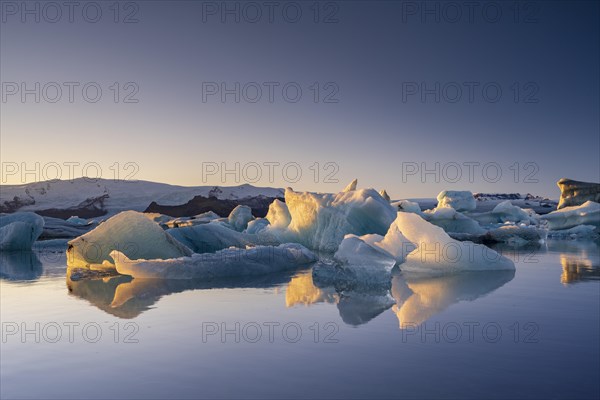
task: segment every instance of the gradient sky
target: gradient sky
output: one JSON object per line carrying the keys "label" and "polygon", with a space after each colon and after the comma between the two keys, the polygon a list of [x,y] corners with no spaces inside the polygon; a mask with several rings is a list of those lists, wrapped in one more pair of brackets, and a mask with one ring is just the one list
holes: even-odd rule
{"label": "gradient sky", "polygon": [[[0,154],[2,162],[2,183],[17,184],[56,176],[48,163],[98,163],[103,178],[115,177],[110,167],[119,162],[120,177],[125,177],[124,163],[132,162],[139,166],[134,178],[185,185],[232,185],[244,183],[318,191],[337,191],[355,177],[361,187],[385,188],[393,198],[432,197],[445,188],[478,192],[526,192],[558,198],[557,180],[562,177],[600,182],[600,59],[600,3],[589,1],[557,1],[517,3],[510,1],[482,2],[471,12],[462,2],[408,2],[404,1],[276,2],[272,22],[265,2],[257,2],[263,17],[252,23],[256,10],[242,2],[144,1],[119,3],[118,23],[114,22],[114,1],[100,1],[88,6],[85,19],[82,0],[69,21],[68,9],[63,6],[61,18],[43,2],[25,2],[28,9],[40,8],[39,23],[33,14],[22,14],[22,2],[3,2],[0,36],[0,75],[2,86]],[[261,99],[254,103],[228,95],[223,103],[218,94],[202,99],[206,81],[221,84],[278,82],[271,103],[265,85]],[[203,175],[203,163],[240,164],[240,176]],[[94,104],[83,99],[81,86],[94,81],[103,89],[102,98]],[[302,87],[302,95],[297,103],[285,101],[281,88],[291,81]],[[40,81],[40,102],[36,103],[33,95],[10,94],[14,83],[32,88]],[[413,82],[431,89],[440,82],[440,102],[432,95],[408,94]],[[51,81],[63,85],[62,97],[54,104],[46,100],[55,94],[51,86],[45,98],[41,88]],[[433,169],[440,162],[440,174],[402,176],[412,167]],[[136,83],[138,103],[123,103],[127,82]],[[35,162],[40,162],[40,172],[25,175],[8,173],[14,165],[35,170]],[[294,162],[301,167],[302,177],[294,183],[294,167],[284,179],[283,166]],[[64,82],[80,82],[71,104]],[[503,91],[497,102],[490,102],[482,92],[485,85],[491,98],[497,86]],[[219,13],[222,7],[240,8],[240,23],[232,15]],[[323,96],[337,86],[336,103],[323,102]],[[254,182],[255,171],[249,162],[261,164],[262,178]],[[119,82],[119,103],[113,101],[112,83]],[[310,88],[317,81],[321,97],[317,103]],[[269,183],[268,162],[275,162],[273,181]],[[103,12],[97,23],[92,22],[97,4]],[[474,82],[473,102],[464,82]],[[316,183],[313,163],[318,162],[321,172]],[[132,13],[136,23],[123,23],[123,18]],[[298,22],[291,22],[297,9],[303,10]],[[455,102],[456,87],[462,88],[462,97]],[[472,179],[465,163],[474,163]],[[68,167],[62,167],[61,178],[68,178]],[[325,180],[328,171],[340,182]],[[503,176],[494,179],[498,166]],[[244,179],[243,166],[251,179]],[[433,13],[422,13],[424,5]]]}

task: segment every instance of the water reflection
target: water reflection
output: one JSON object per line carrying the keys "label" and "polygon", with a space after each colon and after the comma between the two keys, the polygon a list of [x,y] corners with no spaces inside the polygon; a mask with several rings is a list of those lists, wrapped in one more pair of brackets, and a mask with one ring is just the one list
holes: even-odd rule
{"label": "water reflection", "polygon": [[596,242],[592,241],[555,241],[548,243],[548,251],[560,252],[560,262],[563,270],[561,276],[561,283],[568,284],[584,281],[600,280],[600,248]]}
{"label": "water reflection", "polygon": [[291,307],[297,305],[313,305],[319,303],[335,304],[342,319],[348,325],[357,326],[368,322],[392,306],[394,301],[389,292],[387,286],[382,288],[376,287],[363,288],[359,289],[339,288],[332,286],[327,282],[313,281],[313,272],[309,271],[298,275],[291,279],[286,290],[286,306]]}
{"label": "water reflection", "polygon": [[392,295],[396,302],[392,309],[398,318],[400,329],[413,325],[418,325],[456,303],[460,301],[473,301],[496,290],[514,278],[515,271],[505,270],[507,271],[475,271],[435,277],[426,277],[406,276],[401,273],[394,276],[392,280]]}
{"label": "water reflection", "polygon": [[31,251],[16,251],[12,252],[0,252],[0,277],[11,281],[24,280],[36,280],[43,274],[43,266],[36,253]]}
{"label": "water reflection", "polygon": [[122,275],[110,276],[82,276],[80,269],[68,269],[67,273],[66,282],[70,294],[85,300],[96,307],[112,315],[122,318],[133,318],[150,309],[161,297],[190,290],[232,288],[269,288],[289,282],[292,273],[288,272],[262,276],[226,279],[209,281],[193,280],[141,279]]}

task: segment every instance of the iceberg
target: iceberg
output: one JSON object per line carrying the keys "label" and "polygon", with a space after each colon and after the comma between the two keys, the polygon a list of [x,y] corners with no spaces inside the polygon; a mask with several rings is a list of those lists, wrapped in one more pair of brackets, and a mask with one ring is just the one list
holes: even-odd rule
{"label": "iceberg", "polygon": [[421,214],[424,219],[429,222],[444,229],[447,233],[462,233],[472,235],[483,235],[486,231],[479,224],[478,222],[467,216],[451,208],[439,208],[439,207],[432,210],[429,210]]}
{"label": "iceberg", "polygon": [[389,195],[388,194],[385,189],[384,189],[379,192],[379,193],[383,198],[389,202],[391,201],[391,199]]}
{"label": "iceberg", "polygon": [[257,219],[250,221],[244,233],[251,234],[257,234],[271,224],[269,222],[267,219],[263,218],[257,218]]}
{"label": "iceberg", "polygon": [[244,248],[248,246],[281,244],[265,229],[260,229],[256,234],[245,232],[239,232],[231,228],[229,224],[218,221],[215,221],[210,223],[179,228],[169,229],[166,232],[179,242],[196,253],[211,253],[231,247]]}
{"label": "iceberg", "polygon": [[79,237],[68,242],[67,257],[67,263],[69,267],[74,267],[98,269],[109,269],[114,268],[110,255],[111,251],[118,250],[129,257],[142,258],[165,259],[192,255],[191,250],[176,240],[168,233],[142,213],[134,211],[124,211],[102,223],[93,230]]}
{"label": "iceberg", "polygon": [[556,239],[596,239],[600,236],[598,230],[596,226],[588,225],[577,225],[577,226],[567,229],[551,231],[548,232],[548,237]]}
{"label": "iceberg", "polygon": [[284,229],[288,227],[291,221],[291,217],[290,213],[286,204],[278,199],[276,199],[270,204],[268,212],[265,218],[269,221],[270,225],[274,228],[280,229]]}
{"label": "iceberg", "polygon": [[476,201],[471,191],[446,191],[446,190],[439,193],[437,197],[438,203],[438,208],[442,208],[447,207],[452,208],[458,211],[470,211],[475,210],[476,206]]}
{"label": "iceberg", "polygon": [[511,270],[515,268],[512,261],[483,245],[467,242],[462,242],[452,239],[443,229],[428,222],[416,214],[399,212],[395,222],[399,229],[407,240],[413,243],[417,248],[408,254],[406,262],[400,265],[400,269],[407,272],[439,274],[463,271],[490,270]]}
{"label": "iceberg", "polygon": [[[298,242],[314,250],[320,250],[330,252],[335,252],[346,234],[360,235],[369,234],[385,234],[395,217],[396,212],[389,202],[373,189],[347,190],[336,194],[316,193],[305,192],[301,193],[294,192],[290,187],[285,190],[285,202],[291,218],[289,225],[284,229],[270,227],[269,231],[280,238],[280,242]],[[277,220],[270,223],[278,225]]]}
{"label": "iceberg", "polygon": [[367,242],[357,235],[347,234],[343,240],[334,256],[334,258],[346,267],[350,267],[356,269],[365,269],[369,272],[382,273],[390,273],[397,261],[392,257],[390,253]]}
{"label": "iceberg", "polygon": [[0,214],[0,251],[31,250],[33,243],[39,238],[43,231],[44,225],[44,218],[32,212],[18,212],[11,214]]}
{"label": "iceberg", "polygon": [[531,210],[525,210],[512,204],[510,200],[506,200],[501,202],[494,207],[492,211],[480,213],[475,213],[469,214],[469,217],[477,221],[481,224],[487,225],[500,224],[508,222],[527,224],[537,224],[539,220],[539,216]]}
{"label": "iceberg", "polygon": [[600,204],[592,201],[586,201],[585,203],[579,206],[575,206],[565,207],[542,216],[540,218],[548,223],[548,228],[551,230],[559,230],[572,228],[578,225],[587,225],[600,226]]}
{"label": "iceberg", "polygon": [[565,178],[561,178],[557,183],[561,191],[561,196],[557,208],[560,209],[567,207],[582,205],[584,202],[589,201],[600,203],[600,184],[577,181]]}
{"label": "iceberg", "polygon": [[503,243],[507,243],[514,246],[522,246],[528,244],[537,242],[542,243],[545,241],[548,235],[548,230],[534,226],[528,226],[506,225],[489,231],[484,236],[484,240],[487,241]]}
{"label": "iceberg", "polygon": [[85,225],[87,224],[87,220],[86,220],[77,216],[72,216],[66,220],[68,222],[75,225]]}
{"label": "iceberg", "polygon": [[254,219],[251,208],[247,206],[243,205],[237,205],[232,211],[228,217],[228,222],[236,231],[240,232],[244,231],[247,227],[249,222]]}
{"label": "iceberg", "polygon": [[266,274],[296,268],[316,261],[316,256],[302,245],[289,243],[277,246],[259,246],[246,249],[226,249],[215,253],[205,254],[194,254],[190,257],[184,257],[169,259],[143,259],[131,260],[124,254],[116,250],[112,251],[110,255],[115,261],[116,269],[119,274],[132,276],[138,278],[183,279],[201,279],[208,280],[226,277],[231,277]]}
{"label": "iceberg", "polygon": [[397,211],[410,212],[415,213],[421,215],[422,211],[420,206],[417,202],[413,202],[408,200],[399,200],[401,201],[393,202],[392,204],[395,208],[396,206]]}

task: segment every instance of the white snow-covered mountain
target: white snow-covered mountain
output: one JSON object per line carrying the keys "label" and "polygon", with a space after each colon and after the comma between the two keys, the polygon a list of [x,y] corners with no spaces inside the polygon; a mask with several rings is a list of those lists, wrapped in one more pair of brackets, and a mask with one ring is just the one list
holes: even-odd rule
{"label": "white snow-covered mountain", "polygon": [[256,197],[283,197],[284,193],[283,189],[266,187],[257,187],[247,184],[229,187],[223,186],[202,186],[186,187],[146,181],[131,181],[103,179],[93,179],[80,178],[72,180],[61,180],[40,182],[18,185],[0,185],[0,212],[29,211],[36,211],[52,209],[73,209],[94,208],[105,210],[109,215],[124,210],[132,210],[143,211],[150,203],[155,202],[164,205],[176,205],[185,203],[196,196],[213,197],[222,200],[238,200]]}

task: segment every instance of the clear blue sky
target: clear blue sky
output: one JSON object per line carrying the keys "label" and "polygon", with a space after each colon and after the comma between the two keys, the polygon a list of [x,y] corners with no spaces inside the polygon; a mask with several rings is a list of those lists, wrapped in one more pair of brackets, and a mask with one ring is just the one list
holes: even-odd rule
{"label": "clear blue sky", "polygon": [[[516,3],[510,1],[482,2],[470,9],[465,3],[393,1],[279,2],[271,8],[266,3],[163,1],[120,2],[117,9],[112,1],[82,2],[74,8],[46,6],[40,2],[3,2],[0,37],[2,94],[0,151],[3,183],[18,183],[57,176],[57,164],[64,180],[71,171],[77,176],[90,163],[101,168],[86,169],[88,175],[110,178],[134,172],[135,178],[187,185],[252,183],[267,186],[291,186],[298,190],[337,191],[356,176],[361,187],[385,188],[393,198],[434,196],[443,189],[464,189],[479,192],[528,192],[557,198],[559,193],[555,183],[561,177],[600,182],[599,84],[600,8],[598,1],[556,1]],[[232,170],[240,163],[239,174],[220,175],[222,166]],[[435,170],[439,171],[421,176],[422,169]],[[70,171],[65,163],[80,162]],[[98,86],[103,95],[94,103]],[[221,98],[223,86],[231,91]],[[34,171],[22,176],[23,168]]]}

